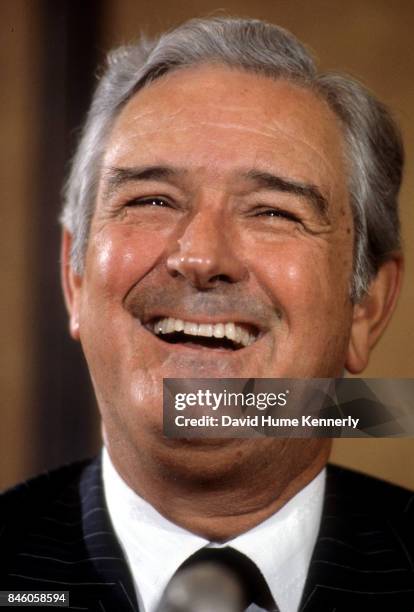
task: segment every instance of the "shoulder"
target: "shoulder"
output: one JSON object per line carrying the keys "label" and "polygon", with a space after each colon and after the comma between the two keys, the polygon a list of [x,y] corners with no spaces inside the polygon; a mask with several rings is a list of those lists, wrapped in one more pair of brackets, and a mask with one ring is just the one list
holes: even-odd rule
{"label": "shoulder", "polygon": [[72,485],[74,482],[78,481],[83,471],[93,461],[89,460],[85,460],[61,467],[57,469],[47,472],[23,482],[5,491],[0,494],[0,518],[19,509],[23,503],[27,509],[27,504],[41,507],[46,504],[55,497],[60,495],[68,485]]}
{"label": "shoulder", "polygon": [[[112,528],[105,503],[100,459],[67,466],[24,483],[0,496],[0,583],[3,589],[14,591],[69,591],[71,608],[96,610],[104,607],[101,601],[108,600],[105,610],[126,609],[127,604],[118,605],[119,601],[134,600],[133,588],[124,557]],[[135,607],[128,604],[128,610]]]}
{"label": "shoulder", "polygon": [[397,514],[414,515],[414,492],[405,488],[365,474],[337,466],[329,465],[327,471],[327,496],[338,500],[335,505],[341,504],[343,510],[359,508],[361,512],[375,511],[376,515],[387,516]]}
{"label": "shoulder", "polygon": [[414,540],[413,518],[414,512],[414,498],[412,492],[402,487],[353,471],[328,465],[325,498],[320,529],[311,562],[301,610],[396,610],[403,611],[414,610],[413,596]]}
{"label": "shoulder", "polygon": [[0,494],[0,547],[4,550],[15,545],[16,541],[21,540],[26,532],[37,525],[38,520],[45,515],[53,514],[59,503],[63,506],[68,505],[72,507],[74,514],[81,503],[79,486],[85,470],[94,463],[89,460],[74,463],[41,475],[20,484]]}
{"label": "shoulder", "polygon": [[[374,550],[398,550],[402,560],[409,560],[410,567],[414,562],[414,493],[407,489],[376,478],[339,467],[329,466],[328,471],[322,525],[322,532],[327,539],[325,543],[333,539],[346,541],[363,555],[372,556]],[[377,563],[384,557],[379,555],[376,559]]]}

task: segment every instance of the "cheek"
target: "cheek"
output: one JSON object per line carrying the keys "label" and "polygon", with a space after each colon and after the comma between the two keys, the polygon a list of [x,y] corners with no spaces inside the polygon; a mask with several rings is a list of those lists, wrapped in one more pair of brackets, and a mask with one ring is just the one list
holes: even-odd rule
{"label": "cheek", "polygon": [[[154,239],[154,233],[147,233],[131,226],[111,224],[94,234],[89,243],[86,260],[84,281],[82,287],[80,314],[80,337],[100,404],[104,406],[110,402],[113,393],[131,393],[123,377],[123,372],[141,363],[137,354],[142,352],[137,344],[136,323],[123,307],[123,302],[128,292],[148,274],[159,261],[164,251],[166,242],[161,235]],[[139,392],[137,387],[132,393]]]}
{"label": "cheek", "polygon": [[313,245],[311,249],[308,244],[303,243],[299,240],[294,240],[274,245],[261,244],[250,251],[249,265],[264,290],[281,308],[288,320],[293,313],[303,310],[309,311],[316,303],[332,301],[332,281],[328,257],[325,248]]}
{"label": "cheek", "polygon": [[113,225],[105,228],[95,235],[89,246],[86,264],[86,274],[92,271],[88,279],[88,284],[108,296],[112,296],[123,299],[128,291],[148,273],[157,263],[165,248],[163,237],[158,235],[155,241],[153,232],[138,231],[132,226],[121,225],[117,226]]}

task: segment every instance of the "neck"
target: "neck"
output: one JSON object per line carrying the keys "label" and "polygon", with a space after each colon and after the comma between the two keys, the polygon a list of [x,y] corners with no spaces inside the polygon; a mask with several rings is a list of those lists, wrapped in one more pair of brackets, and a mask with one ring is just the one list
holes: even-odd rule
{"label": "neck", "polygon": [[137,452],[126,444],[116,445],[107,434],[107,447],[112,461],[119,474],[133,490],[146,500],[159,512],[176,524],[211,541],[226,541],[254,527],[276,512],[315,477],[326,466],[331,446],[330,439],[264,439],[191,442],[170,440],[155,444],[144,451],[142,447]]}

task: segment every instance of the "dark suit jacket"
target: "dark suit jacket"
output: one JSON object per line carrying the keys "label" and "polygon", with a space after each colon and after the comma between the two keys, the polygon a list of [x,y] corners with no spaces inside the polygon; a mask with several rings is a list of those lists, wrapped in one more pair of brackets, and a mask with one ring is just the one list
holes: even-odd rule
{"label": "dark suit jacket", "polygon": [[[53,590],[70,592],[70,609],[97,611],[130,612],[138,610],[131,577],[110,523],[103,497],[100,460],[65,467],[35,479],[0,496],[0,590]],[[321,528],[311,563],[300,610],[304,612],[331,612],[363,610],[402,612],[414,612],[414,497],[411,492],[369,477],[331,466],[328,470],[327,488]]]}

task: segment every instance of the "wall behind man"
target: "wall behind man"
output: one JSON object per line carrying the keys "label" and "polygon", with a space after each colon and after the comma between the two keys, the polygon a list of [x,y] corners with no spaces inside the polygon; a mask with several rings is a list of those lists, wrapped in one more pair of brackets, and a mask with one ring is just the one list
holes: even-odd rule
{"label": "wall behind man", "polygon": [[[2,135],[1,158],[2,213],[1,217],[2,291],[0,327],[2,341],[1,368],[0,488],[52,466],[92,453],[99,447],[99,428],[90,386],[79,348],[68,339],[64,309],[59,290],[58,219],[60,187],[94,84],[95,68],[110,47],[133,40],[141,30],[152,35],[193,16],[232,14],[262,18],[287,27],[316,52],[323,69],[343,70],[358,77],[392,108],[403,132],[407,151],[407,171],[401,199],[401,208],[407,264],[405,285],[394,320],[374,353],[365,375],[373,377],[414,377],[414,329],[411,312],[414,301],[414,246],[410,240],[414,227],[414,213],[410,197],[414,190],[414,123],[411,117],[414,100],[412,69],[414,62],[414,4],[409,0],[345,0],[333,3],[326,0],[231,0],[224,6],[209,0],[178,2],[139,0],[46,0],[36,3],[24,0],[1,4],[1,41],[0,68],[2,76],[1,111]],[[335,444],[333,460],[414,488],[413,458],[414,440],[341,440]]]}

